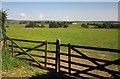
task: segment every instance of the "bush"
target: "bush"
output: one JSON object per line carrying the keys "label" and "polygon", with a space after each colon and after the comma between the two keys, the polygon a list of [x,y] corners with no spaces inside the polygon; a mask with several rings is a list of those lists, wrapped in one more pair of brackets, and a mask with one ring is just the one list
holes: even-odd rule
{"label": "bush", "polygon": [[120,30],[120,24],[113,24],[113,27],[111,28],[119,28]]}
{"label": "bush", "polygon": [[8,25],[5,27],[10,27]]}
{"label": "bush", "polygon": [[64,28],[68,28],[70,26],[68,24],[64,24],[63,27]]}
{"label": "bush", "polygon": [[30,27],[32,28],[37,27],[41,27],[34,22],[30,21],[28,25],[25,26],[25,28]]}
{"label": "bush", "polygon": [[99,24],[93,23],[92,25],[96,26],[93,28],[103,28],[107,29],[114,28],[120,28],[120,24],[116,24],[109,22],[103,22],[103,24]]}
{"label": "bush", "polygon": [[59,28],[59,25],[55,22],[53,22],[49,24],[49,28]]}
{"label": "bush", "polygon": [[49,28],[63,28],[61,27],[65,28],[68,28],[69,26],[67,23],[63,22],[53,22],[49,24]]}
{"label": "bush", "polygon": [[41,24],[40,28],[45,28],[44,24]]}
{"label": "bush", "polygon": [[25,21],[20,21],[19,24],[27,24],[29,22]]}
{"label": "bush", "polygon": [[104,27],[102,28],[112,28],[113,26],[113,24],[109,22],[104,22],[102,26]]}
{"label": "bush", "polygon": [[83,23],[81,26],[81,27],[86,28],[88,28],[88,25]]}

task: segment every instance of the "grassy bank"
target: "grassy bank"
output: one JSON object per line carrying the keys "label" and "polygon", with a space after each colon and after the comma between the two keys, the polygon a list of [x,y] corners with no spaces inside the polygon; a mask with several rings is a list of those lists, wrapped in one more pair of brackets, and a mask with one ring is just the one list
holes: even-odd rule
{"label": "grassy bank", "polygon": [[4,48],[6,49],[3,49],[2,54],[2,76],[5,77],[28,77],[35,76],[37,74],[45,74],[47,71],[36,67],[30,66],[26,61],[20,60],[17,58],[12,57],[11,54],[11,53],[8,48]]}

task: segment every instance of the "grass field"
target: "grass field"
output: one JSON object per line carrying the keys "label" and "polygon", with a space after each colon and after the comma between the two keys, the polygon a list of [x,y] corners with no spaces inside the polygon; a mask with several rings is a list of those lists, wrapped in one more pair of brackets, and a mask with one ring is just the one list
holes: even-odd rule
{"label": "grass field", "polygon": [[[91,46],[103,47],[112,48],[116,48],[117,50],[118,46],[118,30],[116,29],[92,29],[76,28],[66,28],[68,29],[62,28],[56,28],[52,29],[46,28],[23,28],[24,25],[17,25],[16,28],[14,26],[16,25],[11,25],[14,27],[11,27],[7,28],[7,35],[14,38],[28,39],[35,40],[41,40],[46,41],[44,40],[51,41],[56,41],[56,39],[60,39],[61,41],[61,43],[68,43],[80,45]],[[76,26],[77,28],[77,25]]]}
{"label": "grass field", "polygon": [[[11,24],[10,27],[7,28],[7,35],[12,38],[24,39],[33,40],[47,41],[51,41],[55,42],[57,40],[55,39],[60,39],[60,42],[68,44],[69,43],[77,45],[90,46],[99,47],[112,48],[117,49],[118,47],[118,30],[116,29],[94,29],[90,28],[84,29],[86,28],[80,28],[78,24],[76,25],[71,25],[70,28],[24,28],[25,25],[23,24],[18,25],[16,24]],[[112,60],[116,59],[118,58],[118,54],[114,53],[95,51],[86,50],[80,49],[82,52],[83,53],[90,57]],[[21,46],[34,47],[35,45],[30,43],[26,43],[16,42]],[[74,61],[81,63],[90,64],[92,63],[82,60],[73,58],[73,62]],[[28,53],[30,53],[39,55],[44,56],[44,53],[37,52],[33,51],[32,51]],[[114,66],[114,65],[110,67],[114,70],[117,70],[117,66]],[[51,56],[54,57],[54,55],[50,53],[48,53],[49,55],[47,56]],[[38,58],[35,59],[44,61],[44,59]],[[29,58],[30,57],[24,56],[18,56],[21,57]],[[64,51],[64,52],[68,49],[64,50],[64,48],[60,51]],[[62,56],[60,57],[66,59],[66,57]],[[48,60],[48,62],[54,63],[53,62]],[[77,53],[73,52],[71,53],[75,54]],[[67,65],[65,64],[61,64],[65,66]],[[101,73],[95,72],[96,73],[101,74]],[[55,51],[55,47],[54,45],[54,49]],[[52,49],[53,51],[53,47],[51,47]],[[77,67],[75,66],[75,68],[79,68]],[[102,73],[104,75],[107,75],[103,73]],[[48,48],[49,50],[49,45]]]}

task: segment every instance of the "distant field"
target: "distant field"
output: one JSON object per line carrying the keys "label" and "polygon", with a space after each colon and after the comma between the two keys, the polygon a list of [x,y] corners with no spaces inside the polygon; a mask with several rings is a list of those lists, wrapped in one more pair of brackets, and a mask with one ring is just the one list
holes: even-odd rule
{"label": "distant field", "polygon": [[[23,23],[22,25],[17,24],[19,25],[8,25],[11,27],[7,28],[7,35],[14,38],[28,39],[37,40],[41,40],[56,41],[56,39],[60,39],[61,41],[61,43],[68,43],[80,45],[93,46],[101,47],[114,48],[118,48],[118,30],[116,29],[88,29],[78,28],[78,25],[74,25],[74,27],[72,26],[74,28],[66,28],[68,29],[62,28],[56,28],[52,29],[48,28],[22,28],[24,27]],[[13,27],[15,28],[12,28]]]}
{"label": "distant field", "polygon": [[26,24],[5,24],[11,28],[24,28]]}

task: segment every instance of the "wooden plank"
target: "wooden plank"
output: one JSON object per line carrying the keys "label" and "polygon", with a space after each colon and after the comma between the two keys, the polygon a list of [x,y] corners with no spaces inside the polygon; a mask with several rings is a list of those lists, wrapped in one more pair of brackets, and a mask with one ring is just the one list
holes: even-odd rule
{"label": "wooden plank", "polygon": [[39,45],[38,45],[34,47],[27,50],[25,51],[28,52],[32,50],[43,46],[44,45],[46,44],[44,43]]}
{"label": "wooden plank", "polygon": [[[45,56],[42,56],[34,54],[29,54],[32,56],[41,58],[45,58]],[[52,57],[47,57],[47,59],[56,60],[56,58]],[[22,52],[17,52],[20,53],[22,54],[20,55],[24,54],[22,55],[26,55],[26,54]]]}
{"label": "wooden plank", "polygon": [[[27,40],[21,39],[11,38],[12,40],[17,41],[26,42],[39,43],[45,43],[45,41],[41,41],[33,40]],[[48,44],[52,44],[56,45],[56,42],[48,42]],[[7,39],[8,39],[8,38],[7,37]]]}
{"label": "wooden plank", "polygon": [[45,43],[45,68],[47,68],[47,40]]}
{"label": "wooden plank", "polygon": [[[96,47],[84,46],[75,45],[71,45],[72,47],[79,48],[88,49],[93,50],[106,51],[117,53],[120,53],[120,50],[119,49],[115,49],[105,48],[100,48]],[[28,40],[19,39],[11,38],[12,40],[19,41],[29,42],[38,43],[44,43],[44,41],[40,41]],[[67,47],[69,45],[67,44],[60,44],[60,46],[64,46]],[[48,42],[48,44],[54,44],[55,46],[56,42]],[[8,37],[7,38],[8,40]]]}
{"label": "wooden plank", "polygon": [[120,53],[120,50],[119,49],[115,49],[105,48],[100,48],[96,47],[84,46],[75,45],[71,45],[72,47],[79,48],[88,49],[93,50],[106,51],[116,53]]}
{"label": "wooden plank", "polygon": [[60,46],[68,47],[68,44],[60,44]]}
{"label": "wooden plank", "polygon": [[[32,50],[39,51],[45,52],[45,49],[36,49],[38,48]],[[51,50],[47,50],[47,52],[54,53],[56,53],[56,51]],[[22,47],[20,48],[27,49],[31,49],[33,48],[27,47]],[[17,46],[13,46],[15,48],[19,48]],[[11,47],[11,45],[7,45],[10,47]]]}

